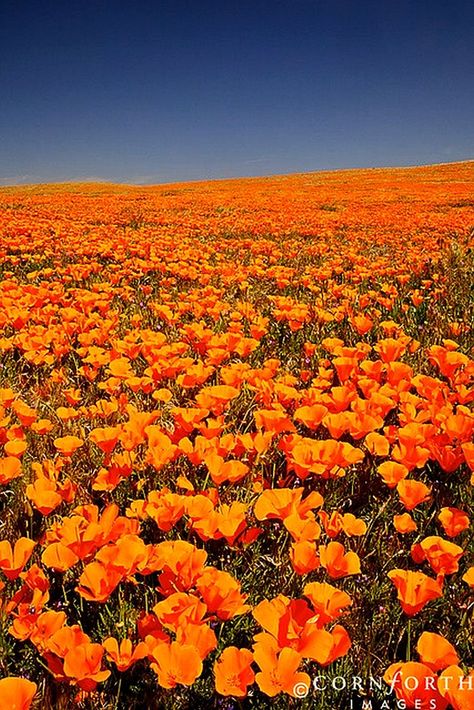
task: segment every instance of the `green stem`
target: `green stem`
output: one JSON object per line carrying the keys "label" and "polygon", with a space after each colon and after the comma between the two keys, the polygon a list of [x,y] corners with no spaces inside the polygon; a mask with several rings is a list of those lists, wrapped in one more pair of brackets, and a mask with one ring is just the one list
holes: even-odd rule
{"label": "green stem", "polygon": [[407,662],[411,661],[411,619],[412,618],[408,619],[407,628],[407,643],[406,656],[406,660]]}
{"label": "green stem", "polygon": [[122,681],[122,675],[121,673],[119,680],[117,692],[114,705],[114,710],[117,710],[119,706],[119,700],[121,691]]}

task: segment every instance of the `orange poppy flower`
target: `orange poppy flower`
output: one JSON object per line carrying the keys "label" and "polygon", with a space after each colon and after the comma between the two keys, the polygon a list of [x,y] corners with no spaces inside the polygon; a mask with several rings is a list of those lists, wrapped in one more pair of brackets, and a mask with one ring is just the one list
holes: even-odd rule
{"label": "orange poppy flower", "polygon": [[398,598],[404,612],[410,616],[417,614],[430,600],[441,597],[443,594],[442,588],[439,582],[427,576],[420,572],[405,571],[400,569],[394,569],[388,572],[388,576],[396,587]]}
{"label": "orange poppy flower", "polygon": [[192,594],[182,592],[178,592],[169,596],[165,599],[159,602],[153,607],[153,611],[158,618],[162,626],[176,632],[179,626],[184,624],[191,623],[197,624],[201,623],[207,611],[207,606]]}
{"label": "orange poppy flower", "polygon": [[0,388],[0,403],[7,408],[9,408],[14,400],[16,395],[11,388]]}
{"label": "orange poppy flower", "polygon": [[14,710],[27,710],[30,708],[37,690],[37,684],[29,680],[19,677],[10,676],[0,679],[0,702],[2,707]]}
{"label": "orange poppy flower", "polygon": [[243,479],[249,471],[249,467],[241,461],[235,460],[231,460],[225,461],[224,458],[216,453],[211,453],[205,457],[205,462],[209,470],[212,480],[216,485],[220,485],[225,482],[235,483]]}
{"label": "orange poppy flower", "polygon": [[167,488],[160,491],[151,491],[148,496],[144,509],[145,514],[156,522],[160,530],[169,531],[184,514],[184,498],[180,495],[171,493]]}
{"label": "orange poppy flower", "polygon": [[66,614],[63,612],[48,611],[40,614],[36,620],[35,625],[30,635],[30,639],[34,645],[42,651],[48,648],[48,639],[55,634],[59,629],[63,627],[66,621]]}
{"label": "orange poppy flower", "polygon": [[104,652],[102,645],[95,643],[86,642],[78,645],[67,652],[64,658],[64,673],[71,683],[76,684],[82,689],[88,692],[95,690],[97,684],[107,679],[110,675],[110,671],[101,669],[102,660]]}
{"label": "orange poppy flower", "polygon": [[198,549],[193,545],[184,540],[160,542],[155,548],[156,556],[156,570],[163,570],[159,576],[159,586],[162,593],[166,596],[177,591],[188,591],[196,582],[203,572],[207,554],[205,550]]}
{"label": "orange poppy flower", "polygon": [[313,511],[308,511],[304,517],[301,516],[297,513],[293,513],[285,518],[283,522],[285,527],[290,533],[292,537],[295,541],[299,541],[308,540],[312,541],[319,538],[321,533],[320,525],[316,522]]}
{"label": "orange poppy flower", "polygon": [[120,647],[116,638],[110,637],[103,641],[102,645],[106,652],[109,659],[113,661],[119,671],[123,672],[129,669],[134,663],[148,655],[148,646],[143,642],[138,643],[133,650],[131,639],[123,639],[120,643]]}
{"label": "orange poppy flower", "polygon": [[463,443],[461,446],[466,462],[470,470],[474,472],[474,442],[469,442],[467,443]]}
{"label": "orange poppy flower", "polygon": [[339,618],[345,611],[348,606],[352,605],[352,599],[347,593],[327,583],[312,582],[305,585],[302,593],[309,599],[314,610],[317,615],[316,624],[320,629],[326,624]]}
{"label": "orange poppy flower", "polygon": [[340,625],[337,624],[329,631],[319,628],[312,630],[308,633],[303,635],[304,640],[299,650],[303,657],[308,658],[315,661],[322,666],[328,666],[336,660],[346,655],[352,645],[348,632]]}
{"label": "orange poppy flower", "polygon": [[213,630],[205,623],[195,624],[187,621],[185,624],[179,626],[176,631],[176,641],[182,645],[192,645],[198,652],[202,661],[217,647],[217,638]]}
{"label": "orange poppy flower", "polygon": [[394,663],[387,669],[383,677],[385,682],[389,685],[399,701],[404,702],[404,707],[411,708],[436,708],[436,710],[445,710],[447,703],[437,689],[437,677],[429,667],[423,663],[411,662],[404,663]]}
{"label": "orange poppy flower", "polygon": [[471,566],[463,576],[462,579],[465,582],[472,588],[474,588],[474,566]]}
{"label": "orange poppy flower", "polygon": [[331,538],[337,537],[343,529],[343,516],[337,511],[333,511],[330,516],[326,511],[322,510],[318,512],[318,516],[322,523],[324,528],[325,533]]}
{"label": "orange poppy flower", "polygon": [[443,637],[438,634],[429,632],[423,632],[420,637],[417,643],[416,649],[422,663],[426,665],[434,672],[445,669],[448,665],[458,665],[459,659],[453,646]]}
{"label": "orange poppy flower", "polygon": [[99,427],[92,430],[89,435],[89,439],[95,443],[104,453],[111,454],[117,443],[121,432],[121,428],[117,426],[113,427]]}
{"label": "orange poppy flower", "polygon": [[64,437],[59,437],[54,439],[53,443],[56,449],[62,454],[69,457],[79,448],[84,444],[83,440],[76,436],[69,435]]}
{"label": "orange poppy flower", "polygon": [[11,407],[17,416],[22,426],[27,427],[31,426],[32,423],[36,421],[37,417],[36,410],[30,407],[24,402],[20,400],[15,400]]}
{"label": "orange poppy flower", "polygon": [[186,644],[182,644],[174,641],[169,644],[161,643],[154,648],[151,655],[153,659],[150,667],[157,673],[159,686],[170,689],[174,688],[178,685],[192,685],[202,672],[202,661],[196,647]]}
{"label": "orange poppy flower", "polygon": [[21,458],[25,452],[27,448],[27,442],[22,439],[13,439],[4,444],[4,451],[7,456],[12,456],[17,458]]}
{"label": "orange poppy flower", "polygon": [[219,659],[215,662],[213,667],[216,691],[221,695],[242,698],[247,695],[248,687],[254,683],[255,678],[255,674],[251,666],[253,659],[253,653],[247,649],[239,649],[233,646],[225,648]]}
{"label": "orange poppy flower", "polygon": [[391,461],[386,461],[379,465],[377,469],[378,473],[381,475],[384,482],[389,488],[395,488],[399,482],[406,478],[409,472],[407,467],[399,463]]}
{"label": "orange poppy flower", "polygon": [[401,534],[406,534],[417,530],[417,525],[409,513],[405,513],[400,515],[393,515],[393,523],[396,530]]}
{"label": "orange poppy flower", "polygon": [[137,535],[124,530],[116,542],[104,546],[96,553],[95,560],[101,563],[107,570],[120,572],[123,578],[131,579],[132,575],[135,574],[148,559],[149,551],[141,538]]}
{"label": "orange poppy flower", "polygon": [[151,425],[146,427],[145,432],[148,439],[148,450],[146,458],[146,462],[151,464],[156,470],[160,470],[164,466],[174,459],[176,455],[177,448],[172,442],[170,438],[156,425]]}
{"label": "orange poppy flower", "polygon": [[365,315],[361,314],[353,317],[352,322],[357,332],[361,335],[365,334],[371,330],[374,324],[372,320]]}
{"label": "orange poppy flower", "polygon": [[412,547],[411,554],[415,562],[419,563],[426,559],[435,573],[444,575],[448,574],[452,574],[458,570],[458,561],[464,553],[462,548],[437,536],[429,536]]}
{"label": "orange poppy flower", "polygon": [[389,338],[378,340],[378,343],[374,346],[374,350],[380,354],[381,360],[385,363],[390,363],[396,361],[406,350],[406,342],[400,338],[399,339]]}
{"label": "orange poppy flower", "polygon": [[21,537],[15,543],[13,549],[11,543],[6,540],[0,541],[0,569],[10,581],[15,579],[19,576],[29,559],[36,544],[34,541],[27,538]]}
{"label": "orange poppy flower", "polygon": [[[262,627],[267,632],[276,640],[278,647],[291,646],[300,652],[301,647],[304,642],[303,633],[309,622],[311,632],[315,628],[311,621],[314,615],[306,601],[302,599],[296,599],[292,600],[280,593],[275,599],[261,601],[252,611],[253,616]],[[256,641],[263,635],[259,634],[255,637]]]}
{"label": "orange poppy flower", "polygon": [[327,407],[321,404],[315,404],[310,406],[303,406],[296,409],[294,415],[294,419],[301,422],[310,429],[315,430],[319,427],[324,417],[328,411]]}
{"label": "orange poppy flower", "polygon": [[111,567],[106,567],[96,560],[86,565],[79,578],[76,590],[82,597],[89,601],[102,602],[106,602],[110,595],[115,589],[122,579],[122,573]]}
{"label": "orange poppy flower", "polygon": [[267,634],[264,639],[254,645],[254,659],[261,670],[256,674],[255,679],[261,691],[270,697],[274,697],[283,691],[291,696],[296,697],[299,688],[310,688],[310,678],[308,674],[297,670],[301,663],[302,656],[292,648],[285,647],[279,653],[277,643]]}
{"label": "orange poppy flower", "polygon": [[474,669],[465,675],[463,670],[456,664],[448,667],[442,671],[438,678],[437,685],[440,695],[452,706],[453,710],[471,710],[474,706]]}
{"label": "orange poppy flower", "polygon": [[375,432],[371,432],[366,435],[365,440],[365,444],[367,448],[372,455],[379,456],[388,456],[390,448],[389,442],[387,438],[381,434]]}
{"label": "orange poppy flower", "polygon": [[12,456],[8,456],[4,458],[0,458],[0,484],[4,484],[22,475],[22,468],[21,461],[16,457]]}
{"label": "orange poppy flower", "polygon": [[36,509],[40,511],[44,515],[48,515],[63,502],[63,498],[57,491],[57,486],[55,482],[44,477],[40,477],[33,484],[29,484],[26,488],[26,495],[32,502]]}
{"label": "orange poppy flower", "polygon": [[469,516],[463,511],[454,507],[442,507],[437,517],[441,523],[446,534],[450,537],[455,537],[465,530],[469,529],[470,521]]}
{"label": "orange poppy flower", "polygon": [[406,509],[410,511],[417,507],[421,503],[426,502],[429,498],[431,491],[431,489],[422,482],[410,479],[406,479],[399,482],[396,487],[401,501]]}
{"label": "orange poppy flower", "polygon": [[196,587],[205,603],[209,612],[214,613],[222,620],[227,620],[232,618],[237,615],[243,614],[250,610],[250,606],[245,603],[246,599],[246,595],[242,594],[240,590],[240,583],[231,575],[225,571],[221,571],[213,567],[206,567],[196,581]]}
{"label": "orange poppy flower", "polygon": [[349,513],[345,513],[342,517],[342,527],[345,534],[349,537],[357,536],[357,537],[361,536],[365,534],[367,530],[367,526],[364,520],[357,518],[353,514]]}
{"label": "orange poppy flower", "polygon": [[195,399],[198,406],[208,410],[217,416],[223,413],[229,405],[230,401],[239,395],[239,389],[225,385],[216,385],[201,389]]}
{"label": "orange poppy flower", "polygon": [[278,409],[262,409],[254,412],[254,416],[257,428],[271,433],[275,435],[284,432],[290,432],[295,431],[295,427],[286,412]]}
{"label": "orange poppy flower", "polygon": [[356,553],[352,551],[346,553],[342,544],[335,542],[331,542],[326,545],[320,545],[319,551],[321,566],[326,569],[330,577],[336,579],[346,576],[360,573],[360,560]]}
{"label": "orange poppy flower", "polygon": [[295,572],[300,575],[307,574],[320,566],[320,561],[316,545],[315,543],[309,540],[301,540],[292,544],[290,551],[290,561]]}
{"label": "orange poppy flower", "polygon": [[40,435],[44,435],[50,432],[54,429],[54,424],[48,419],[43,418],[35,422],[31,425],[31,430],[36,433]]}
{"label": "orange poppy flower", "polygon": [[322,505],[324,501],[322,497],[317,491],[313,491],[302,501],[303,487],[292,489],[286,488],[265,490],[258,498],[254,506],[254,514],[258,520],[275,519],[284,519],[297,511],[300,517],[305,517],[307,512]]}
{"label": "orange poppy flower", "polygon": [[48,545],[43,552],[41,558],[42,562],[45,566],[53,569],[57,571],[63,572],[69,569],[79,561],[79,557],[68,547],[59,542],[55,542]]}

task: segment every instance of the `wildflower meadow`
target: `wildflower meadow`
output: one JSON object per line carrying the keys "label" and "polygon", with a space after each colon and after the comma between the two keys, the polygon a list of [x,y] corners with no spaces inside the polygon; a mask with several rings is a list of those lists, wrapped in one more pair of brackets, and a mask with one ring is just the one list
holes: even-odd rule
{"label": "wildflower meadow", "polygon": [[471,710],[474,706],[473,612],[474,602],[473,491],[474,469],[474,162],[413,168],[356,170],[142,187],[99,183],[37,185],[0,188],[0,707],[87,710],[288,708],[315,709],[404,708]]}

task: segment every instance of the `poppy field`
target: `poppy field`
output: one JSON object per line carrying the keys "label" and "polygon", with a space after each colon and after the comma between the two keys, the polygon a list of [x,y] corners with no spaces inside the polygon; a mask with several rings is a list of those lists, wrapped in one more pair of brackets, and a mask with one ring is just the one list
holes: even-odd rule
{"label": "poppy field", "polygon": [[474,170],[473,162],[413,168],[344,171],[145,187],[88,183],[0,188],[0,704],[2,708],[178,709],[183,708],[407,708],[468,710],[474,708],[474,547],[473,543],[474,429]]}

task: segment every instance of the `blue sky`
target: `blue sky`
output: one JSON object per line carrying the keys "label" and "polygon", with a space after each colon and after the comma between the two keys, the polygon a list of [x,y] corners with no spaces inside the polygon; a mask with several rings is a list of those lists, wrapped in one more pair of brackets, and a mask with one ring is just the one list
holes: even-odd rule
{"label": "blue sky", "polygon": [[139,1],[80,0],[31,2],[0,0],[0,184],[93,178],[135,183],[147,183],[294,172],[351,167],[411,165],[474,159],[474,3],[460,0],[303,0]]}

